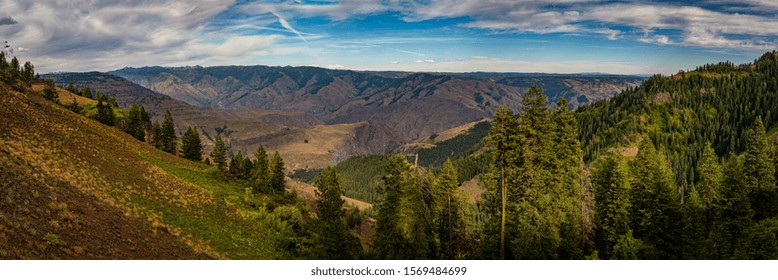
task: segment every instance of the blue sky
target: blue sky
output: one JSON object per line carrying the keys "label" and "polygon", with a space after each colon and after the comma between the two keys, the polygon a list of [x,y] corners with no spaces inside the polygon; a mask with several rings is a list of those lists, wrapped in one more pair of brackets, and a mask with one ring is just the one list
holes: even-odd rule
{"label": "blue sky", "polygon": [[184,1],[149,0],[115,1],[42,1],[2,0],[0,4],[0,39],[9,41],[11,48],[4,50],[34,63],[39,72],[111,70],[127,66],[248,65],[300,66],[309,65],[337,69],[454,72],[490,71],[507,72],[543,72],[564,73],[601,72],[621,74],[668,74],[706,63],[728,60],[738,63],[749,62],[765,52],[776,48],[778,41],[778,0],[641,1],[555,0],[508,1],[502,0],[424,0],[212,1],[206,0]]}

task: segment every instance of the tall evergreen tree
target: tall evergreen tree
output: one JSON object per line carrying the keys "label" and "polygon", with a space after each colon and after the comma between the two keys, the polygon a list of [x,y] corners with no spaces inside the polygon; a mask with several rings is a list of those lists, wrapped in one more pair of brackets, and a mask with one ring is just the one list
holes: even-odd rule
{"label": "tall evergreen tree", "polygon": [[21,72],[21,76],[23,80],[27,82],[31,82],[35,77],[34,67],[32,63],[28,61],[24,63],[23,68]]}
{"label": "tall evergreen tree", "polygon": [[182,138],[182,146],[181,144],[182,152],[182,156],[187,159],[194,161],[202,161],[202,153],[203,149],[199,134],[196,129],[192,127],[188,127],[187,131]]}
{"label": "tall evergreen tree", "polygon": [[433,230],[432,205],[425,195],[431,193],[429,186],[423,183],[416,168],[412,167],[402,155],[393,155],[389,160],[384,178],[384,199],[379,203],[374,248],[377,257],[383,259],[429,259],[435,257]]}
{"label": "tall evergreen tree", "polygon": [[166,110],[163,123],[161,125],[161,129],[160,140],[161,150],[172,154],[176,154],[177,148],[177,138],[175,130],[175,124],[169,110]]}
{"label": "tall evergreen tree", "polygon": [[465,225],[464,209],[465,205],[459,188],[457,172],[451,161],[447,160],[442,167],[436,181],[438,190],[439,200],[438,228],[437,229],[440,245],[440,257],[443,259],[453,259],[458,258],[465,254],[468,248],[467,239],[467,233]]}
{"label": "tall evergreen tree", "polygon": [[410,173],[410,165],[406,162],[405,158],[399,155],[395,155],[390,158],[386,174],[383,178],[384,183],[383,194],[383,198],[377,206],[378,214],[376,224],[376,230],[374,242],[374,251],[378,258],[385,259],[405,259],[407,253],[414,249],[408,243],[405,236],[405,232],[400,230],[400,224],[406,221],[400,219],[401,205],[403,198],[403,187],[414,183],[409,175]]}
{"label": "tall evergreen tree", "polygon": [[619,258],[626,258],[623,256],[617,256],[614,248],[621,239],[629,233],[629,238],[633,238],[629,227],[630,221],[629,213],[630,205],[630,192],[629,179],[628,175],[622,166],[621,157],[617,155],[608,155],[595,164],[595,169],[592,175],[592,182],[596,199],[596,210],[595,214],[596,234],[596,242],[599,253],[599,257],[604,259]]}
{"label": "tall evergreen tree", "polygon": [[506,239],[514,236],[507,232],[511,228],[506,228],[508,204],[507,195],[512,191],[510,179],[515,173],[515,163],[518,157],[518,136],[517,131],[518,123],[511,109],[506,107],[499,107],[495,113],[487,140],[489,146],[492,152],[491,165],[491,173],[485,176],[484,183],[486,190],[484,197],[484,205],[486,216],[486,222],[484,232],[484,252],[503,259],[513,257],[506,245]]}
{"label": "tall evergreen tree", "polygon": [[715,153],[712,145],[709,141],[704,148],[699,168],[699,181],[695,187],[698,193],[704,211],[705,227],[705,238],[709,240],[716,226],[717,207],[720,203],[722,190],[723,174],[722,168],[718,161],[718,157]]}
{"label": "tall evergreen tree", "polygon": [[277,150],[273,155],[270,159],[269,168],[270,172],[269,173],[270,188],[275,191],[279,192],[283,192],[285,188],[285,180],[284,165],[283,160]]}
{"label": "tall evergreen tree", "polygon": [[226,155],[226,147],[220,135],[217,134],[215,146],[210,155],[213,160],[214,164],[216,164],[220,172],[223,174],[225,173],[227,168]]}
{"label": "tall evergreen tree", "polygon": [[343,209],[345,202],[341,197],[343,194],[341,179],[333,167],[327,167],[319,175],[315,183],[317,188],[316,195],[316,205],[317,223],[315,227],[316,235],[317,258],[322,259],[353,259],[355,255],[350,244],[352,244],[352,239],[348,231],[344,222],[344,215],[345,213]]}
{"label": "tall evergreen tree", "polygon": [[20,63],[18,59],[14,56],[11,60],[10,65],[9,63],[9,68],[13,76],[19,76],[20,72]]}
{"label": "tall evergreen tree", "polygon": [[632,222],[631,227],[634,231],[635,237],[643,241],[646,249],[641,257],[648,259],[672,259],[680,257],[680,243],[682,227],[681,222],[682,218],[680,194],[675,184],[675,180],[666,157],[663,152],[657,152],[653,144],[649,138],[645,138],[639,145],[639,151],[632,165],[633,180],[631,184],[632,188],[631,201],[632,206],[630,211]]}
{"label": "tall evergreen tree", "polygon": [[141,114],[141,107],[134,103],[130,107],[126,121],[126,125],[125,132],[129,134],[135,138],[141,141],[145,141],[145,122]]}
{"label": "tall evergreen tree", "polygon": [[743,238],[746,234],[746,231],[754,224],[753,219],[754,213],[748,196],[749,192],[743,170],[744,170],[743,161],[738,157],[732,156],[725,162],[724,169],[724,177],[721,204],[716,206],[721,209],[717,219],[720,222],[715,231],[714,244],[714,252],[716,257],[724,259],[732,257],[738,249],[742,248]]}
{"label": "tall evergreen tree", "polygon": [[244,163],[247,159],[246,160],[239,149],[238,152],[232,156],[232,158],[230,162],[229,171],[230,174],[233,178],[244,179],[245,173]]}
{"label": "tall evergreen tree", "polygon": [[115,123],[115,114],[112,107],[107,101],[107,97],[103,95],[99,95],[98,102],[96,106],[97,111],[97,115],[95,116],[96,120],[106,125],[113,126]]}
{"label": "tall evergreen tree", "polygon": [[162,150],[163,144],[162,128],[161,124],[159,122],[155,121],[152,126],[151,133],[151,139],[150,144],[156,148]]}
{"label": "tall evergreen tree", "polygon": [[258,192],[268,192],[272,190],[270,182],[270,166],[268,156],[266,151],[262,145],[260,144],[254,154],[255,160],[253,167],[253,174],[252,174],[254,186],[254,190]]}
{"label": "tall evergreen tree", "polygon": [[754,213],[754,218],[758,221],[766,218],[775,217],[778,213],[778,192],[776,190],[775,166],[771,156],[771,152],[768,144],[764,126],[760,116],[755,121],[751,129],[747,130],[746,151],[744,157],[744,171],[746,183],[750,193],[749,196]]}
{"label": "tall evergreen tree", "polygon": [[[519,156],[516,162],[517,172],[511,183],[518,188],[516,193],[509,195],[508,200],[515,202],[516,212],[509,216],[516,220],[517,236],[511,240],[512,252],[517,259],[553,259],[570,257],[564,248],[567,240],[565,230],[570,228],[568,217],[575,216],[571,211],[580,210],[581,202],[568,195],[568,186],[554,178],[559,170],[554,169],[557,165],[556,160],[555,126],[552,119],[552,112],[548,107],[547,98],[538,87],[532,86],[522,99],[523,112],[519,114],[518,124]],[[572,233],[577,241],[582,237]]]}
{"label": "tall evergreen tree", "polygon": [[558,195],[556,205],[564,219],[560,227],[562,242],[559,252],[561,258],[579,258],[583,256],[582,249],[591,236],[586,236],[584,232],[592,232],[591,228],[584,230],[583,225],[583,201],[584,191],[582,186],[583,170],[583,163],[581,146],[578,136],[579,129],[577,120],[572,112],[566,99],[560,98],[552,114],[553,122],[553,150],[556,155],[552,168],[552,180],[554,193]]}
{"label": "tall evergreen tree", "polygon": [[687,197],[684,202],[683,207],[683,230],[682,241],[683,250],[681,251],[683,259],[702,259],[707,258],[706,248],[709,246],[707,237],[706,220],[706,209],[700,196],[695,187],[693,185]]}
{"label": "tall evergreen tree", "polygon": [[0,74],[9,66],[4,52],[0,51]]}

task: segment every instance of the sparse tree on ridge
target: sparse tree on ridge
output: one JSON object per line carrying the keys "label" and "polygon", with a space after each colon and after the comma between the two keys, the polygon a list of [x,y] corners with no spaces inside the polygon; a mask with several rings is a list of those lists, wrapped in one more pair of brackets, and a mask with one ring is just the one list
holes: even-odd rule
{"label": "sparse tree on ridge", "polygon": [[202,161],[202,144],[200,139],[199,134],[196,129],[192,127],[188,127],[187,131],[182,138],[182,143],[181,147],[182,149],[182,156],[187,159],[194,161]]}
{"label": "sparse tree on ridge", "polygon": [[175,155],[177,148],[177,138],[175,130],[175,124],[169,110],[166,110],[163,123],[162,122],[161,127],[160,142],[161,150]]}
{"label": "sparse tree on ridge", "polygon": [[270,172],[269,171],[270,179],[270,188],[275,191],[283,192],[285,188],[285,180],[284,165],[283,160],[277,150],[273,155],[270,160],[269,168]]}
{"label": "sparse tree on ridge", "polygon": [[216,135],[216,142],[214,148],[211,153],[211,157],[213,160],[214,164],[216,164],[220,172],[225,173],[227,168],[226,155],[226,147],[220,135]]}
{"label": "sparse tree on ridge", "polygon": [[257,192],[267,192],[271,190],[270,165],[267,153],[263,146],[260,144],[257,148],[256,152],[254,153],[255,159],[253,166],[252,176],[254,181],[254,190]]}
{"label": "sparse tree on ridge", "polygon": [[56,87],[53,82],[52,80],[45,80],[44,84],[43,95],[46,98],[50,100],[58,101],[58,95],[56,91]]}

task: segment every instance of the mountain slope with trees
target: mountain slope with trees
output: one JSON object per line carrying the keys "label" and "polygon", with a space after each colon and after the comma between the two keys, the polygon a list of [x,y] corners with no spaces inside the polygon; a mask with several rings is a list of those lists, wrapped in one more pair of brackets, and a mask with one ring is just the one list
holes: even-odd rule
{"label": "mountain slope with trees", "polygon": [[490,117],[500,104],[517,110],[521,94],[534,83],[546,87],[552,103],[564,96],[576,106],[612,96],[624,88],[638,85],[644,78],[633,76],[603,75],[564,75],[542,74],[492,73],[455,74],[451,73],[393,73],[334,70],[312,67],[224,66],[213,67],[184,67],[170,68],[158,67],[126,68],[110,72],[148,88],[199,107],[242,109],[261,109],[291,112],[303,112],[329,124],[368,121],[387,124],[394,128],[394,133],[408,140],[416,140],[453,127]]}
{"label": "mountain slope with trees", "polygon": [[28,85],[43,83],[39,80],[22,81],[17,79],[18,88],[3,80],[0,84],[0,155],[0,192],[4,198],[0,203],[0,258],[5,259],[198,259],[227,258],[244,259],[299,258],[303,253],[288,250],[289,246],[301,242],[293,228],[303,222],[301,208],[285,195],[246,194],[242,181],[229,182],[219,177],[217,167],[191,161],[160,151],[122,131],[75,113],[45,97],[43,92],[34,90]]}

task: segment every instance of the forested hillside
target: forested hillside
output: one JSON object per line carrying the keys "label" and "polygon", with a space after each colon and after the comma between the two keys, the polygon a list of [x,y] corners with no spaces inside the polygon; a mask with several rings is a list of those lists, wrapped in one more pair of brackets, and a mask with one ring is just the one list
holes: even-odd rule
{"label": "forested hillside", "polygon": [[746,131],[758,117],[762,119],[765,127],[770,128],[778,124],[778,55],[772,52],[764,55],[752,63],[740,65],[725,62],[701,66],[690,72],[681,72],[670,77],[656,76],[649,79],[640,87],[628,89],[611,99],[579,107],[577,114],[581,129],[580,134],[586,160],[590,161],[610,150],[619,147],[636,147],[643,137],[649,137],[656,146],[666,150],[678,184],[688,186],[698,181],[698,167],[706,142],[710,142],[719,156],[742,153],[746,148]]}

